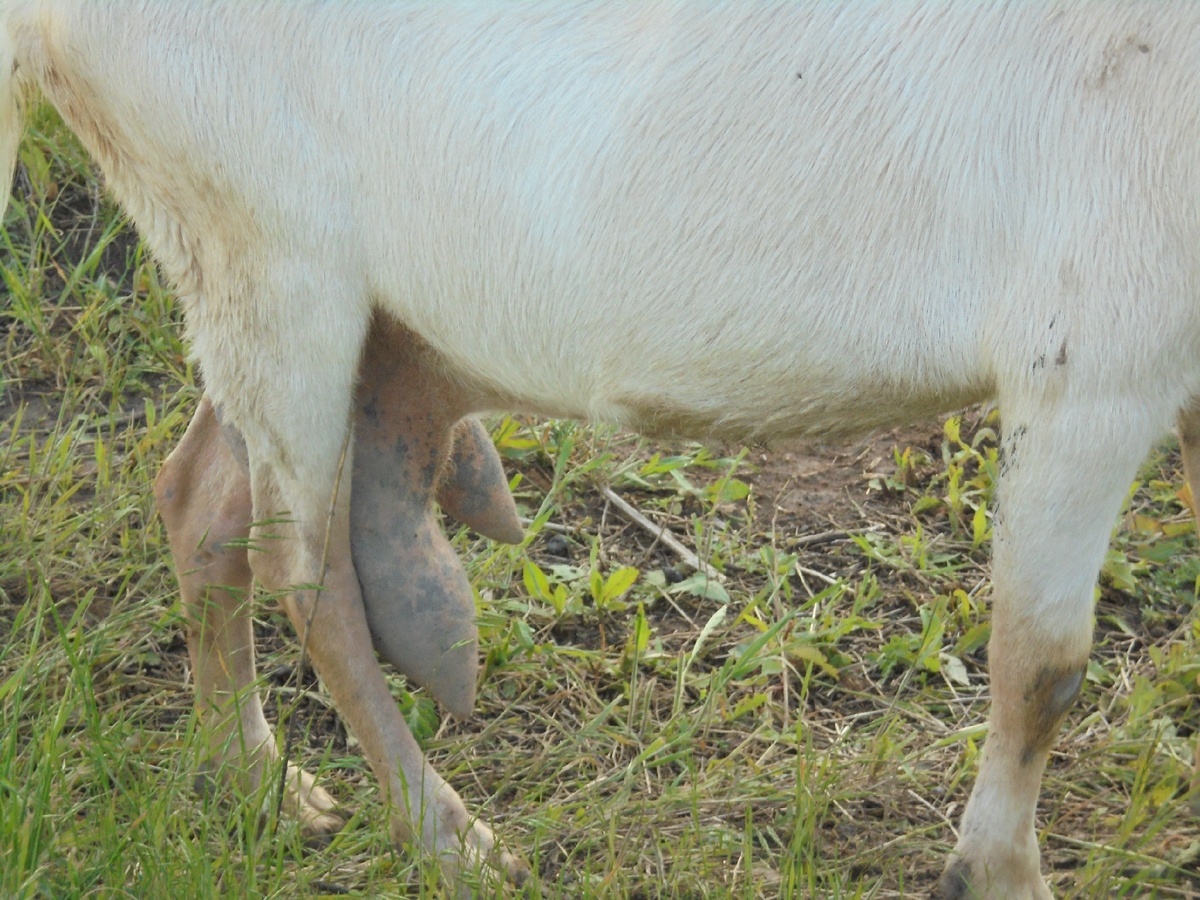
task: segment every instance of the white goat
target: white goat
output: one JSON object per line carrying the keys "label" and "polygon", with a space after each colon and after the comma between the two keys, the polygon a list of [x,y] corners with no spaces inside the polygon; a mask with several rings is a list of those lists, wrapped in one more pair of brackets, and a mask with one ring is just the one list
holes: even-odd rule
{"label": "white goat", "polygon": [[[255,697],[246,609],[213,585],[248,583],[250,569],[269,588],[324,583],[323,601],[298,590],[287,604],[331,693],[396,808],[392,825],[453,865],[491,861],[517,879],[523,871],[425,762],[394,705],[376,660],[349,543],[350,492],[334,492],[368,328],[377,319],[359,411],[360,430],[378,425],[412,482],[389,482],[384,439],[358,447],[353,493],[401,497],[396,551],[422,567],[430,499],[455,420],[478,409],[508,408],[697,434],[786,436],[857,431],[997,397],[1006,423],[994,547],[993,710],[980,772],[939,890],[942,897],[1047,898],[1033,826],[1039,781],[1056,728],[1080,685],[1092,638],[1092,591],[1114,518],[1145,451],[1178,418],[1191,475],[1200,474],[1200,388],[1200,5],[1193,2],[779,2],[383,0],[0,0],[0,147],[11,164],[20,130],[14,97],[23,81],[37,85],[84,142],[184,299],[188,331],[208,389],[232,440],[224,444],[206,406],[159,481],[163,510],[196,622],[192,639],[201,705],[222,737],[213,750],[254,780],[275,751]],[[406,579],[384,564],[366,606],[386,605],[389,577],[409,591],[431,580],[455,617],[457,562],[433,548],[435,577]],[[201,535],[227,535],[287,513],[285,535],[249,557]],[[314,829],[337,827],[329,797],[296,772],[289,803]],[[475,447],[494,520],[511,527],[488,452]],[[230,490],[245,456],[254,508]],[[453,708],[469,704],[474,682],[443,691]],[[423,676],[437,688],[445,673],[436,659]],[[364,530],[386,521],[379,509],[361,514]],[[461,661],[444,664],[456,678],[475,670]],[[387,549],[386,534],[357,563]]]}

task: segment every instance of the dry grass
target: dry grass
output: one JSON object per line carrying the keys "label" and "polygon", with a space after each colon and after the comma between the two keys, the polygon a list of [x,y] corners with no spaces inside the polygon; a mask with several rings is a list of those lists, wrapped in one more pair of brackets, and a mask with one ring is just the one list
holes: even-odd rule
{"label": "dry grass", "polygon": [[[496,547],[461,529],[454,537],[476,588],[486,666],[477,715],[462,723],[445,720],[425,695],[395,680],[394,693],[435,764],[540,873],[533,896],[919,897],[935,878],[972,780],[986,716],[987,505],[992,480],[991,419],[972,411],[956,440],[956,419],[875,437],[851,447],[780,450],[650,446],[629,436],[562,423],[497,421],[496,434],[523,511],[534,523],[523,548]],[[356,816],[329,848],[304,850],[291,830],[259,825],[260,802],[192,788],[201,766],[176,592],[148,486],[197,400],[172,297],[98,188],[85,158],[49,113],[40,112],[23,150],[15,204],[5,222],[0,378],[0,893],[3,897],[397,896],[438,894],[433,873],[388,846],[379,797],[356,749],[310,673],[296,672],[297,646],[283,618],[264,603],[256,628],[269,715],[298,716],[302,757]],[[1168,446],[1148,461],[1115,538],[1098,603],[1096,652],[1083,695],[1050,762],[1039,820],[1045,857],[1062,896],[1192,897],[1200,892],[1195,870],[1200,844],[1186,796],[1196,710],[1196,545],[1182,499],[1177,456]],[[692,577],[673,552],[602,498],[606,485],[725,574],[724,584]]]}

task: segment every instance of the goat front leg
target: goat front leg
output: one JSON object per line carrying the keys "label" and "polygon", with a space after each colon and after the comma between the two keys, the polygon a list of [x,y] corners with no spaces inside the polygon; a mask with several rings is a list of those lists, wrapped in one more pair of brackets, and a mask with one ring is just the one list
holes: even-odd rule
{"label": "goat front leg", "polygon": [[[167,459],[154,486],[158,508],[166,527],[186,617],[186,637],[194,675],[197,711],[205,728],[210,763],[248,795],[256,792],[278,762],[273,734],[264,716],[256,682],[251,613],[252,578],[246,550],[251,514],[248,470],[225,438],[209,400],[203,399],[181,442]],[[339,831],[343,824],[331,797],[315,784],[311,774],[289,766],[284,807],[310,837],[319,838]]]}
{"label": "goat front leg", "polygon": [[992,709],[978,776],[962,820],[958,844],[939,884],[937,896],[943,900],[1044,900],[1053,896],[1040,873],[1034,821],[1042,773],[1060,724],[1082,685],[1092,640],[1094,586],[1119,509],[1155,431],[1144,410],[1126,410],[1128,417],[1114,422],[1114,406],[1091,407],[1062,400],[1050,408],[1006,406],[993,561],[993,629],[989,645]]}

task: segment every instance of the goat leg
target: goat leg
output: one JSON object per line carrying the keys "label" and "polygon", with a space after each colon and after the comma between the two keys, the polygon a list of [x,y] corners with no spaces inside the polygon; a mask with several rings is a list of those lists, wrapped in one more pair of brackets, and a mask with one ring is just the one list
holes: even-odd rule
{"label": "goat leg", "polygon": [[[226,438],[207,397],[201,403],[183,439],[164,464],[155,486],[157,505],[166,527],[185,612],[185,629],[194,675],[197,708],[206,725],[210,764],[228,775],[249,796],[258,790],[278,758],[274,738],[264,715],[256,680],[251,612],[252,602],[251,573],[246,544],[252,518],[249,476],[243,458],[244,450]],[[320,839],[343,827],[334,801],[306,771],[289,765],[283,806],[311,838]]]}

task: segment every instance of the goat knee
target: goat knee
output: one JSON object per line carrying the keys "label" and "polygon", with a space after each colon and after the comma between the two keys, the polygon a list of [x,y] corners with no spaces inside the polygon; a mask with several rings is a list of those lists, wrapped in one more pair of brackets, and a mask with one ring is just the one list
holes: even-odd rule
{"label": "goat knee", "polygon": [[1078,696],[1081,689],[1086,668],[1086,662],[1081,665],[1063,666],[1048,665],[1041,668],[1023,695],[1026,724],[1024,731],[1025,742],[1020,758],[1022,765],[1028,765],[1050,749],[1067,712]]}
{"label": "goat knee", "polygon": [[247,538],[251,513],[249,475],[230,448],[210,401],[203,399],[182,440],[165,462],[155,482],[154,490],[159,513],[164,522],[185,602],[199,600],[205,585],[249,586],[250,575],[244,549],[228,547],[230,543]]}

